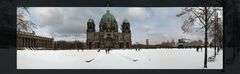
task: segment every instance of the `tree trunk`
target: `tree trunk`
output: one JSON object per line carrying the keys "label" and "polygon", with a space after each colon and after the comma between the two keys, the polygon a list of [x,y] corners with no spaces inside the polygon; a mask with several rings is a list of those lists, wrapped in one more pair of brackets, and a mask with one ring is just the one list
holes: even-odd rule
{"label": "tree trunk", "polygon": [[204,68],[207,68],[207,27],[205,27],[205,38],[204,45],[205,49],[204,62]]}
{"label": "tree trunk", "polygon": [[216,57],[216,52],[217,48],[216,50],[217,46],[215,44],[214,53],[214,57]]}
{"label": "tree trunk", "polygon": [[205,27],[204,25],[205,29],[205,39],[204,44],[205,50],[204,63],[204,68],[207,68],[207,39],[208,41],[207,36],[207,32],[208,26],[207,13],[208,15],[207,11],[207,7],[205,7]]}
{"label": "tree trunk", "polygon": [[216,57],[217,49],[218,45],[217,41],[216,36],[214,36],[215,38],[214,45],[215,43],[214,50],[214,57]]}

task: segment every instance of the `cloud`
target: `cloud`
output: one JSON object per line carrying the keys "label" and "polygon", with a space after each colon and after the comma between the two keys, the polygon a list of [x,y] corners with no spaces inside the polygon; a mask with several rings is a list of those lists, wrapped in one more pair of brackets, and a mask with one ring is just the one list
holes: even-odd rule
{"label": "cloud", "polygon": [[30,11],[33,16],[34,14],[34,17],[38,18],[36,19],[37,21],[36,23],[41,27],[50,26],[54,26],[63,25],[64,16],[62,11],[61,13],[61,9],[57,8],[50,8],[39,7],[35,8],[30,8]]}
{"label": "cloud", "polygon": [[[69,38],[74,36],[79,37],[86,33],[86,23],[91,14],[93,14],[94,11],[90,11],[86,8],[81,9],[77,8],[65,8],[51,7],[47,8],[43,7],[31,7],[30,9],[31,13],[36,19],[37,20],[36,22],[38,26],[38,29],[42,29],[42,31],[40,30],[37,31],[42,35],[48,35],[52,36],[57,39],[62,39],[69,40]],[[47,29],[48,32],[45,32],[47,31],[43,29]],[[85,10],[85,12],[82,12],[82,10]],[[45,34],[48,33],[50,34]]]}
{"label": "cloud", "polygon": [[109,8],[99,7],[30,7],[31,16],[34,21],[39,26],[36,30],[39,35],[47,36],[52,37],[52,36],[57,40],[66,40],[71,41],[76,39],[84,42],[86,41],[86,37],[87,21],[89,18],[93,18],[95,23],[95,27],[96,31],[98,31],[100,19],[105,14],[107,9],[109,9],[111,14],[113,14],[116,19],[118,23],[119,32],[121,32],[120,28],[121,28],[122,23],[125,18],[129,20],[131,28],[132,35],[132,39],[133,43],[137,42],[141,43],[145,43],[145,40],[148,39],[150,40],[150,44],[158,44],[162,42],[163,41],[168,41],[173,39],[176,41],[177,39],[187,37],[193,39],[197,39],[202,38],[201,33],[187,34],[183,34],[182,29],[181,31],[181,26],[183,22],[183,19],[181,18],[176,17],[176,14],[180,13],[182,8],[170,7],[158,7],[160,8],[154,7],[150,8],[136,7],[128,7],[130,8],[122,7],[113,7]]}
{"label": "cloud", "polygon": [[146,20],[149,16],[149,12],[145,9],[147,8],[134,7],[132,8],[128,8],[128,11],[130,18],[134,19],[138,22],[140,22]]}
{"label": "cloud", "polygon": [[153,10],[153,15],[154,15],[159,18],[166,18],[168,14],[169,15],[168,13],[171,11],[171,8],[167,7],[169,8],[165,7],[161,7],[163,8],[151,8],[152,12]]}

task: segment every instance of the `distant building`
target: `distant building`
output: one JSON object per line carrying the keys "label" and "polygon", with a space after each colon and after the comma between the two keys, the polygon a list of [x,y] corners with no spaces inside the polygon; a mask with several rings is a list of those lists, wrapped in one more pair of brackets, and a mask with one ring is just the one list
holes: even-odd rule
{"label": "distant building", "polygon": [[87,37],[86,42],[87,48],[110,48],[131,48],[132,45],[131,36],[130,24],[128,20],[126,19],[124,19],[122,24],[121,27],[122,32],[118,32],[118,26],[117,22],[115,18],[110,12],[108,9],[105,14],[102,17],[100,21],[99,30],[101,31],[97,32],[95,30],[95,24],[93,19],[91,18],[88,20],[87,25]]}
{"label": "distant building", "polygon": [[149,39],[146,39],[146,44],[148,47],[149,43]]}
{"label": "distant building", "polygon": [[40,36],[36,36],[34,30],[31,34],[31,32],[27,32],[17,31],[17,49],[20,49],[25,47],[30,49],[45,48],[53,48],[54,45],[53,42],[54,39],[52,38]]}
{"label": "distant building", "polygon": [[84,47],[84,43],[79,41],[54,41],[54,49],[83,49]]}
{"label": "distant building", "polygon": [[191,40],[190,46],[193,47],[202,47],[203,46],[203,42],[200,40],[193,40],[192,42]]}
{"label": "distant building", "polygon": [[178,47],[190,47],[190,44],[191,40],[190,39],[182,38],[180,39],[178,39]]}

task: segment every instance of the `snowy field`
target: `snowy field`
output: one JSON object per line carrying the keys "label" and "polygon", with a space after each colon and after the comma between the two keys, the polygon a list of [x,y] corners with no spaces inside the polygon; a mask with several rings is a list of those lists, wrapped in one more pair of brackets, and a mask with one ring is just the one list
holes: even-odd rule
{"label": "snowy field", "polygon": [[[106,54],[104,50],[97,52],[97,50],[83,50],[85,51],[79,50],[46,50],[17,50],[17,69],[205,69],[203,68],[204,58],[204,49],[203,49],[198,52],[194,49],[141,49],[140,51],[132,50],[111,50],[109,54]],[[214,62],[208,62],[208,68],[206,69],[223,69],[223,54],[222,50],[221,50],[216,57]],[[214,52],[213,48],[209,49],[208,50],[208,57],[213,56]]]}

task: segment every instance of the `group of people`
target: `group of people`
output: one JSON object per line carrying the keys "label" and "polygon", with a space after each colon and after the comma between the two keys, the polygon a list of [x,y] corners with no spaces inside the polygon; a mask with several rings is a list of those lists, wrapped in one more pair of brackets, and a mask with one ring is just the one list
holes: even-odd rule
{"label": "group of people", "polygon": [[202,51],[202,47],[197,47],[196,46],[196,51],[199,52],[199,48],[201,49],[201,53]]}
{"label": "group of people", "polygon": [[[82,52],[83,52],[83,50],[85,49],[81,48]],[[77,49],[78,51],[79,53],[79,49]]]}
{"label": "group of people", "polygon": [[[109,48],[105,49],[106,54],[109,54],[109,52],[111,49],[111,47],[107,47]],[[97,52],[100,52],[101,48],[100,50],[99,48]]]}
{"label": "group of people", "polygon": [[140,51],[140,48],[137,48],[134,50],[139,51]]}
{"label": "group of people", "polygon": [[110,47],[105,50],[107,55],[108,53],[109,55],[109,51],[112,49]]}

